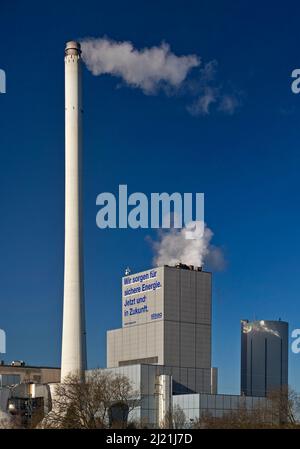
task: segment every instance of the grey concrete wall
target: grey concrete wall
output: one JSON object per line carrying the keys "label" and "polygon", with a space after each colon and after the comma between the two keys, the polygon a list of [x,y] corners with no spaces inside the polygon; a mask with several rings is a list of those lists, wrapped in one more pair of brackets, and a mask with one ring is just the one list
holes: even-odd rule
{"label": "grey concrete wall", "polygon": [[141,359],[157,357],[157,363],[163,364],[164,360],[163,357],[163,321],[156,321],[150,323],[124,328],[113,330],[107,332],[107,367],[110,368],[119,366],[119,363],[132,360],[133,361]]}
{"label": "grey concrete wall", "polygon": [[174,366],[196,368],[210,368],[211,364],[211,275],[210,273],[178,269],[171,267],[165,267],[164,284],[164,318],[165,322],[164,331],[164,344],[165,348],[164,359],[164,364],[168,366]]}

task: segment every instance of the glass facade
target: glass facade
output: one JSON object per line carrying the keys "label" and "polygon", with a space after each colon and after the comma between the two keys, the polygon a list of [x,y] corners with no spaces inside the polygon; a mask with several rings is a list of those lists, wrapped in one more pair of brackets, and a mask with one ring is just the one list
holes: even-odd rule
{"label": "glass facade", "polygon": [[288,323],[281,321],[256,321],[250,322],[244,319],[241,323],[241,393],[248,396],[265,396],[272,391],[284,386],[288,386]]}
{"label": "glass facade", "polygon": [[247,397],[232,395],[225,395],[217,394],[219,395],[201,394],[194,394],[190,395],[183,395],[173,396],[173,407],[178,406],[183,409],[187,419],[187,423],[192,423],[192,421],[197,419],[204,415],[208,414],[213,417],[219,418],[232,411],[246,408],[249,410],[256,408],[258,405],[263,406],[265,403],[265,398],[251,397]]}
{"label": "glass facade", "polygon": [[[158,406],[157,383],[158,376],[162,374],[167,374],[172,375],[171,368],[157,365],[133,365],[106,369],[108,371],[128,377],[136,393],[139,400],[139,404],[134,410],[129,413],[129,420],[141,422],[144,426],[154,427],[158,427]],[[187,424],[192,424],[192,421],[199,418],[204,414],[209,414],[213,417],[222,417],[225,413],[245,407],[249,410],[265,403],[265,398],[230,395],[208,394],[204,393],[196,394],[175,394],[173,381],[173,388],[172,403],[173,407],[180,406],[183,410],[186,416]]]}
{"label": "glass facade", "polygon": [[1,374],[0,377],[0,387],[2,387],[19,384],[20,382],[20,375],[11,375]]}

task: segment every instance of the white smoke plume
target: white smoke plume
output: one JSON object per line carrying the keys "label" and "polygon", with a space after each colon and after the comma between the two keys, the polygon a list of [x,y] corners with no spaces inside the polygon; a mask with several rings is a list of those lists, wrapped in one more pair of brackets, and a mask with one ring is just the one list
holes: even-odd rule
{"label": "white smoke plume", "polygon": [[225,94],[221,99],[219,107],[219,111],[223,112],[226,114],[230,115],[234,114],[235,110],[237,109],[239,105],[239,101],[237,97],[233,95],[229,95]]}
{"label": "white smoke plume", "polygon": [[218,63],[214,59],[204,65],[199,71],[200,74],[199,79],[194,80],[194,82],[190,84],[195,96],[198,96],[192,103],[187,106],[187,111],[194,116],[204,116],[209,115],[212,111],[214,109],[227,115],[233,115],[240,105],[241,101],[241,93],[236,91],[231,93],[224,92],[223,86],[219,84],[216,79],[217,75],[217,69]]}
{"label": "white smoke plume", "polygon": [[88,68],[95,75],[110,74],[114,76],[121,77],[129,86],[142,89],[143,93],[150,94],[156,93],[159,88],[164,87],[178,88],[186,78],[188,73],[191,69],[200,65],[200,58],[195,55],[178,56],[171,52],[170,47],[167,43],[163,43],[159,46],[138,50],[133,47],[132,43],[128,41],[118,42],[105,37],[103,38],[86,38],[81,41],[82,53],[82,57]]}
{"label": "white smoke plume", "polygon": [[197,100],[190,105],[187,106],[187,109],[190,114],[194,116],[201,115],[208,115],[211,111],[211,106],[215,103],[217,102],[218,97],[218,93],[217,89],[211,88],[213,87],[206,86],[202,95],[197,98]]}
{"label": "white smoke plume", "polygon": [[204,230],[199,236],[195,235],[196,238],[192,239],[186,235],[190,232],[187,228],[163,230],[159,233],[158,241],[152,241],[152,243],[155,254],[153,261],[155,266],[168,265],[174,265],[179,262],[188,265],[192,265],[202,267],[206,262],[210,267],[211,269],[220,270],[224,269],[225,265],[224,255],[220,248],[218,248],[211,244],[211,240],[213,236],[212,230],[205,225]]}
{"label": "white smoke plume", "polygon": [[[216,81],[218,64],[216,60],[211,60],[202,66],[200,57],[194,54],[178,56],[172,52],[168,43],[162,43],[161,45],[148,48],[136,49],[130,41],[119,42],[105,37],[99,38],[85,38],[81,40],[82,56],[87,68],[96,76],[107,74],[120,78],[128,86],[141,89],[145,95],[154,95],[161,89],[168,95],[175,94],[188,95],[192,101],[185,107],[192,116],[207,116],[214,110],[232,116],[241,104],[240,97],[235,91],[229,94],[225,91],[220,83]],[[194,77],[189,75],[192,69],[200,66]]]}

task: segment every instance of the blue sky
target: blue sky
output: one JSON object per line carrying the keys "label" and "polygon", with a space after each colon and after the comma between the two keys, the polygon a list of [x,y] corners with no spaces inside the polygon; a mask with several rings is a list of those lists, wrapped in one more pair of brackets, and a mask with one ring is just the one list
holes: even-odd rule
{"label": "blue sky", "polygon": [[[3,0],[1,4],[0,27],[0,68],[7,72],[7,93],[0,96],[0,306],[0,327],[7,331],[7,360],[22,359],[31,364],[59,365],[60,353],[63,275],[64,175],[64,43],[71,39],[106,36],[119,41],[131,41],[136,48],[152,47],[166,41],[176,55],[197,54],[204,63],[214,60],[218,62],[216,84],[237,96],[239,104],[233,114],[224,114],[215,107],[206,115],[192,116],[186,109],[192,98],[182,94],[167,95],[163,92],[149,95],[120,83],[120,79],[107,75],[96,77],[84,68],[84,213],[85,279],[89,367],[105,366],[106,330],[121,326],[121,277],[127,264],[136,272],[152,266],[153,252],[145,237],[155,238],[155,233],[144,230],[99,230],[96,226],[96,196],[101,192],[116,192],[119,184],[128,184],[129,192],[205,192],[206,222],[214,233],[213,243],[223,249],[227,262],[226,270],[213,274],[213,362],[219,368],[220,392],[239,393],[240,335],[240,318],[283,319],[290,322],[290,330],[300,328],[299,267],[300,240],[299,235],[300,97],[291,93],[291,71],[300,66],[298,21],[300,7],[295,0],[269,6],[257,1],[190,1],[188,6],[179,0],[170,2],[72,1],[48,2]],[[300,355],[290,353],[290,384],[299,390]],[[199,72],[196,67],[190,74],[196,80]]]}

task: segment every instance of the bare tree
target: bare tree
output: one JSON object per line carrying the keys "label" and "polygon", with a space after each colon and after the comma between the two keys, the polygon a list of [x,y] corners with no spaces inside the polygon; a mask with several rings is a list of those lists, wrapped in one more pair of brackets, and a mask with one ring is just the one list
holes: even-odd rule
{"label": "bare tree", "polygon": [[262,426],[260,411],[256,410],[248,410],[243,406],[237,410],[233,410],[225,413],[222,417],[215,417],[210,413],[205,413],[198,419],[193,422],[193,427],[196,428],[230,429],[257,428],[261,428]]}
{"label": "bare tree", "polygon": [[173,423],[174,429],[184,429],[186,426],[187,419],[185,414],[183,410],[179,405],[175,405],[173,408],[172,414],[173,416]]}
{"label": "bare tree", "polygon": [[171,410],[166,413],[164,418],[160,425],[161,428],[174,429],[183,429],[186,427],[186,423],[187,421],[186,416],[183,410],[179,405],[175,405],[172,410]]}
{"label": "bare tree", "polygon": [[159,427],[165,429],[172,429],[173,427],[173,423],[172,412],[171,410],[166,412],[163,418],[159,423]]}
{"label": "bare tree", "polygon": [[288,386],[275,389],[270,392],[267,397],[268,401],[267,414],[268,412],[268,420],[272,422],[273,426],[286,428],[293,427],[297,427],[300,425],[297,421],[297,414],[299,417],[300,405],[300,398],[299,394],[289,387]]}
{"label": "bare tree", "polygon": [[[107,371],[96,370],[88,374],[84,383],[77,375],[68,375],[64,382],[56,386],[55,393],[52,402],[52,410],[43,421],[43,427],[60,428],[103,428],[111,426],[116,427],[123,427],[126,425],[127,417],[131,410],[137,406],[137,395],[133,390],[132,386],[128,378],[124,376],[116,375]],[[118,410],[122,412],[120,422],[116,423],[114,416]],[[119,412],[116,417],[120,416]]]}
{"label": "bare tree", "polygon": [[4,412],[0,410],[0,429],[8,429],[21,428],[21,424],[19,419],[18,421],[18,417],[14,417],[9,414]]}
{"label": "bare tree", "polygon": [[300,427],[297,421],[297,414],[300,409],[300,404],[299,395],[291,389],[287,387],[271,391],[265,399],[265,401],[260,401],[260,405],[250,409],[243,405],[238,410],[234,410],[227,412],[221,417],[213,417],[211,413],[205,413],[198,419],[193,422],[193,428],[226,428],[230,429],[245,428],[251,429],[270,428],[295,428]]}

